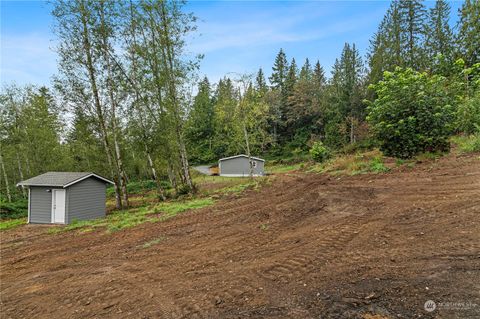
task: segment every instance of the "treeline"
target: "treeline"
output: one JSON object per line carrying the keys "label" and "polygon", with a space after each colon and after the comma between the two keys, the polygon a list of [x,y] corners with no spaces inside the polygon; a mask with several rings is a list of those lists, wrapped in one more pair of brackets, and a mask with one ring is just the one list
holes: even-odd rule
{"label": "treeline", "polygon": [[[368,100],[374,100],[377,96],[376,91],[368,86],[382,80],[385,71],[393,71],[398,67],[440,75],[450,78],[451,89],[449,95],[460,98],[451,102],[460,105],[467,91],[452,90],[454,86],[462,86],[469,68],[480,61],[480,5],[478,1],[465,1],[459,13],[459,21],[455,28],[450,27],[450,7],[447,1],[438,1],[428,10],[422,1],[407,1],[393,1],[372,39],[367,56],[363,58],[354,44],[346,43],[340,56],[336,61],[328,78],[319,60],[312,63],[308,58],[299,65],[295,58],[289,59],[283,49],[278,53],[273,64],[271,75],[267,80],[261,68],[256,75],[251,76],[244,91],[244,82],[225,77],[213,86],[206,77],[201,81],[188,120],[186,130],[190,156],[194,162],[212,162],[220,157],[246,151],[242,130],[244,119],[242,107],[247,104],[250,117],[246,119],[250,145],[254,152],[275,155],[293,155],[307,151],[315,141],[321,141],[330,148],[337,149],[359,142],[368,143],[376,142],[370,137],[371,131],[366,120]],[[473,82],[473,73],[467,79],[466,83]],[[455,63],[462,58],[464,63]]]}
{"label": "treeline", "polygon": [[[186,53],[186,37],[195,30],[195,16],[184,12],[183,3],[152,0],[128,1],[56,0],[54,4],[55,30],[58,41],[59,74],[55,75],[52,89],[10,85],[1,89],[0,144],[1,193],[4,200],[12,200],[26,195],[14,184],[20,180],[51,170],[94,171],[114,180],[117,208],[128,207],[127,183],[132,180],[154,179],[160,200],[166,197],[163,180],[167,180],[177,194],[195,191],[189,169],[191,163],[211,163],[221,157],[241,153],[272,156],[295,156],[306,152],[318,141],[335,150],[377,143],[387,149],[382,137],[386,134],[406,136],[403,129],[416,137],[423,136],[424,149],[435,149],[431,137],[418,131],[417,116],[433,116],[432,110],[440,114],[437,121],[426,120],[422,127],[447,125],[448,131],[437,130],[442,134],[475,131],[478,119],[471,114],[480,114],[477,77],[480,54],[480,2],[470,0],[463,2],[456,27],[449,27],[450,7],[446,1],[438,1],[428,10],[421,0],[394,0],[372,39],[368,54],[364,58],[354,44],[347,43],[328,75],[320,62],[308,59],[299,63],[281,50],[274,61],[270,77],[261,68],[256,74],[222,78],[218,83],[212,83],[206,78],[196,81],[200,59]],[[391,125],[385,121],[398,117],[383,114],[383,102],[395,110],[402,110],[396,123],[413,115],[407,125]],[[429,105],[421,115],[415,114],[417,100]],[[407,156],[422,149],[412,147],[408,154],[391,151],[391,155]],[[414,86],[417,90],[404,91],[402,85]],[[406,94],[416,94],[426,99],[413,99]],[[430,97],[439,90],[446,94]],[[405,139],[392,138],[390,143]]]}

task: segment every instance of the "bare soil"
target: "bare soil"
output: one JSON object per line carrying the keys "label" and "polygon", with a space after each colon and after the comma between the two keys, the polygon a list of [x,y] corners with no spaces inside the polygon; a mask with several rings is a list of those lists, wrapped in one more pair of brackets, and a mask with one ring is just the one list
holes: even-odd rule
{"label": "bare soil", "polygon": [[[1,318],[334,318],[480,318],[480,157],[476,155],[452,156],[383,174],[336,177],[298,172],[276,176],[273,185],[246,192],[242,197],[219,201],[215,206],[189,212],[165,222],[147,224],[110,234],[101,231],[90,233],[69,232],[55,235],[46,234],[46,226],[29,225],[1,234]],[[434,300],[438,308],[432,312],[424,311],[424,302]]]}

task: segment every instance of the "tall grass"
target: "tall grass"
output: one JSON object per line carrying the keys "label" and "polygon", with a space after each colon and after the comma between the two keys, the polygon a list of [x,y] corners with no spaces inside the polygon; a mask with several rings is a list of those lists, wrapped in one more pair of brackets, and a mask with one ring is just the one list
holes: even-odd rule
{"label": "tall grass", "polygon": [[480,131],[479,133],[467,136],[465,136],[461,135],[452,137],[451,140],[453,144],[457,145],[458,149],[460,153],[465,153],[480,152]]}

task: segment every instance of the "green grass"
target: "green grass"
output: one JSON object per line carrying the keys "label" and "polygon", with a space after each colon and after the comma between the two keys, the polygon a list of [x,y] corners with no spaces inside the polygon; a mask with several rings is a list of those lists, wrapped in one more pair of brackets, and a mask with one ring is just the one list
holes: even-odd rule
{"label": "green grass", "polygon": [[321,173],[329,173],[333,175],[354,175],[370,173],[381,173],[389,171],[389,168],[385,166],[383,154],[377,149],[370,151],[361,153],[342,155],[331,159],[324,163],[320,163],[313,166],[310,171]]}
{"label": "green grass", "polygon": [[468,136],[460,136],[462,135],[454,136],[451,139],[451,140],[453,144],[457,145],[459,153],[465,153],[480,152],[480,133],[479,133]]}
{"label": "green grass", "polygon": [[294,164],[277,164],[269,166],[266,167],[266,171],[269,173],[284,173],[293,171],[298,170],[303,168],[305,164],[303,163],[298,163]]}
{"label": "green grass", "polygon": [[26,224],[26,219],[24,218],[19,218],[21,219],[16,219],[4,220],[0,221],[0,231],[4,231],[6,230],[15,228],[21,225]]}
{"label": "green grass", "polygon": [[249,182],[232,186],[222,188],[216,191],[215,193],[219,193],[227,195],[228,194],[240,193],[250,188],[254,188],[257,183],[254,181],[249,181]]}
{"label": "green grass", "polygon": [[163,213],[162,217],[163,221],[164,219],[173,217],[180,213],[184,212],[188,210],[193,210],[202,208],[208,206],[213,205],[214,203],[213,199],[209,198],[201,198],[199,199],[195,199],[183,202],[177,202],[161,203],[155,206],[154,212],[159,211]]}
{"label": "green grass", "polygon": [[434,153],[430,152],[426,152],[424,153],[419,154],[414,158],[418,161],[428,161],[435,160],[441,157],[444,154],[437,152]]}
{"label": "green grass", "polygon": [[161,222],[173,217],[180,213],[190,210],[193,210],[215,204],[212,198],[202,198],[200,199],[195,199],[178,202],[174,201],[161,203],[154,206],[135,208],[130,209],[113,213],[104,218],[85,221],[73,221],[70,225],[50,228],[47,232],[52,234],[69,231],[78,230],[83,233],[90,232],[96,229],[105,229],[110,233],[137,226],[147,222]]}

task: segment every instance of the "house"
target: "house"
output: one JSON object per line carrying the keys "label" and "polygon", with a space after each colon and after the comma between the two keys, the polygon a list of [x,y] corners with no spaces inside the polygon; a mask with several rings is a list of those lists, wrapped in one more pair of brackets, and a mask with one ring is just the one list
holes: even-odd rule
{"label": "house", "polygon": [[248,156],[243,154],[238,155],[224,158],[219,160],[219,176],[236,177],[246,177],[250,175],[251,169],[254,176],[264,176],[264,168],[265,160],[257,157],[250,157],[250,161]]}
{"label": "house", "polygon": [[28,207],[28,223],[45,223],[68,224],[75,220],[86,220],[104,217],[106,213],[106,185],[115,183],[99,175],[89,172],[48,172],[18,183],[17,186],[26,186],[29,188]]}

